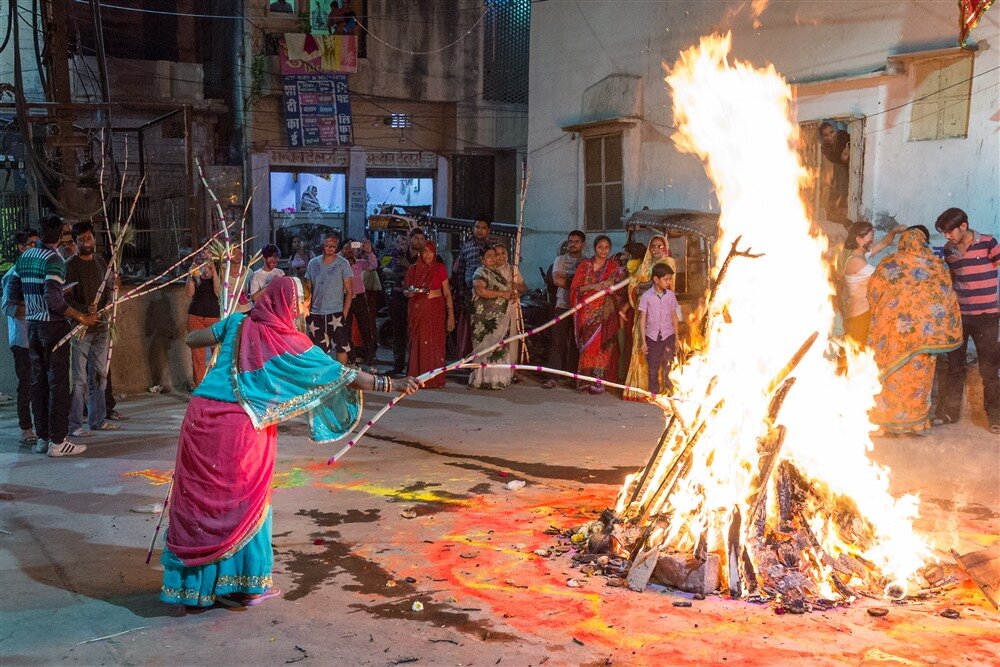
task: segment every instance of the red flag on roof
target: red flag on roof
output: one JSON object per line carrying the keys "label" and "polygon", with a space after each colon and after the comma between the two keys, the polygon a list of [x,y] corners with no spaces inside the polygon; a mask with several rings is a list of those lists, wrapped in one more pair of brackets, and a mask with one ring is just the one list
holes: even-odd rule
{"label": "red flag on roof", "polygon": [[959,0],[960,10],[960,45],[965,44],[969,34],[978,24],[982,16],[989,8],[993,4],[994,0]]}

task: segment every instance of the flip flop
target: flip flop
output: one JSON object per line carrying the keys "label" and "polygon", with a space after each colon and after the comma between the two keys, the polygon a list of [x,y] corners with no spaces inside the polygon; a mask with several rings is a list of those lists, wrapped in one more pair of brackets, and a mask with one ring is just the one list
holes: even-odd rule
{"label": "flip flop", "polygon": [[282,592],[279,588],[270,588],[262,594],[256,597],[248,598],[244,599],[243,604],[245,606],[255,606],[270,598],[281,596]]}

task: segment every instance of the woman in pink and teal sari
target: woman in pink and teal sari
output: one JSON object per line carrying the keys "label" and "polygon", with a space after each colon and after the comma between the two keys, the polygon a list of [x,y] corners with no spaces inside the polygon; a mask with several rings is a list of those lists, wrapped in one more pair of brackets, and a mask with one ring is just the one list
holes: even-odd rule
{"label": "woman in pink and teal sari", "polygon": [[249,313],[235,313],[210,328],[191,332],[186,343],[193,348],[220,345],[216,361],[194,393],[182,424],[168,513],[169,519],[161,561],[165,571],[159,599],[166,603],[202,607],[213,605],[219,597],[234,597],[249,605],[280,593],[272,582],[271,513],[270,491],[275,462],[277,424],[303,414],[307,415],[314,442],[333,442],[347,435],[361,418],[363,390],[415,392],[417,385],[411,378],[390,381],[338,364],[295,328],[295,320],[309,312],[309,287],[296,278],[282,277],[273,280]]}

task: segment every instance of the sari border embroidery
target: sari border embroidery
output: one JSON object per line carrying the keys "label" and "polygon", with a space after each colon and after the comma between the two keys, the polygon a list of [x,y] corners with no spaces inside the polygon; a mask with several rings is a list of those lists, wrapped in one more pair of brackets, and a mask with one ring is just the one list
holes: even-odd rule
{"label": "sari border embroidery", "polygon": [[[343,366],[341,375],[333,382],[318,386],[292,399],[268,409],[263,415],[259,415],[239,389],[239,361],[243,327],[245,319],[240,322],[235,338],[231,374],[232,390],[237,401],[247,414],[257,430],[291,419],[317,407],[330,395],[353,381],[357,376],[358,370]],[[358,421],[361,414],[359,409]]]}

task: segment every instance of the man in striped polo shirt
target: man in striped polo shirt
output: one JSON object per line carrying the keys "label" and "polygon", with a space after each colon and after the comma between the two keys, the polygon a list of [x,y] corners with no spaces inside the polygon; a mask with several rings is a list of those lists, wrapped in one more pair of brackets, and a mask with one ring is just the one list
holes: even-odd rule
{"label": "man in striped polo shirt", "polygon": [[67,317],[90,326],[97,322],[97,315],[90,313],[82,313],[69,306],[64,298],[65,264],[57,252],[63,233],[63,222],[57,215],[42,220],[41,226],[41,246],[25,251],[16,261],[13,274],[7,285],[7,301],[23,304],[25,318],[28,323],[29,344],[32,372],[32,407],[38,439],[33,451],[55,457],[74,455],[84,452],[87,446],[70,443],[67,439],[70,394],[69,387],[70,346],[65,344],[56,348],[56,344],[71,331],[73,325]]}
{"label": "man in striped polo shirt", "polygon": [[935,424],[953,423],[959,420],[966,373],[965,361],[968,338],[972,338],[978,355],[979,369],[983,384],[984,403],[990,431],[1000,435],[1000,343],[998,339],[1000,324],[1000,304],[998,300],[998,266],[1000,262],[1000,245],[995,237],[970,230],[967,214],[959,208],[949,208],[938,217],[934,227],[946,237],[945,259],[949,266],[960,306],[963,326],[963,345],[948,355],[948,369],[942,380]]}

